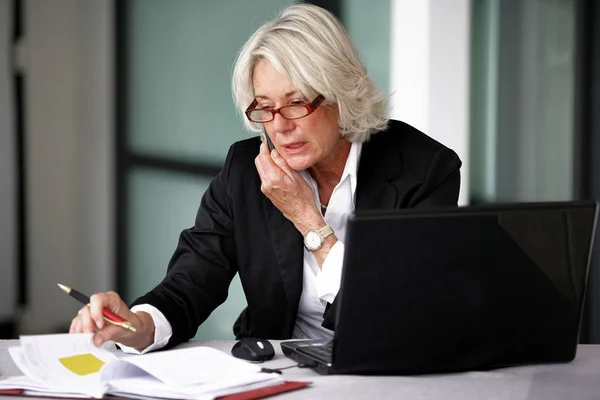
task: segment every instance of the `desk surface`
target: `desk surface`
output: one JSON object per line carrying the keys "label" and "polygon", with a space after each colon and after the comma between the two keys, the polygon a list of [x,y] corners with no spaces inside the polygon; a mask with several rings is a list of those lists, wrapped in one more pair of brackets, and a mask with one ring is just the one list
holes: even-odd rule
{"label": "desk surface", "polygon": [[[388,399],[456,399],[465,400],[476,399],[547,400],[558,399],[563,400],[600,399],[600,345],[580,345],[576,359],[572,363],[516,367],[484,372],[477,372],[416,376],[350,376],[346,375],[330,376],[322,376],[309,369],[292,368],[284,371],[284,377],[289,380],[303,380],[313,382],[310,388],[279,395],[280,399],[369,399],[373,398]],[[0,376],[21,374],[10,357],[7,348],[18,345],[18,340],[0,340]],[[295,364],[282,354],[278,341],[272,341],[276,351],[276,357],[263,365],[268,368],[277,368]],[[200,341],[187,343],[181,347],[204,345],[229,352],[235,341]],[[0,396],[4,399],[15,399],[15,397]]]}

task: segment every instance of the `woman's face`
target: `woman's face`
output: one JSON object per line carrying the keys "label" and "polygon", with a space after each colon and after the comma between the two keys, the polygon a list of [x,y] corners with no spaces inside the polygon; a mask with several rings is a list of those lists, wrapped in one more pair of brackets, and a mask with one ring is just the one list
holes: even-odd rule
{"label": "woman's face", "polygon": [[[267,133],[273,142],[276,148],[293,170],[306,170],[318,163],[336,162],[336,150],[341,140],[339,129],[337,107],[331,107],[319,106],[313,113],[300,119],[288,120],[277,113],[273,121],[264,123]],[[269,61],[262,59],[255,66],[253,76],[253,85],[258,108],[278,108],[289,104],[310,102],[315,99],[306,99],[296,90],[288,79],[273,68]]]}

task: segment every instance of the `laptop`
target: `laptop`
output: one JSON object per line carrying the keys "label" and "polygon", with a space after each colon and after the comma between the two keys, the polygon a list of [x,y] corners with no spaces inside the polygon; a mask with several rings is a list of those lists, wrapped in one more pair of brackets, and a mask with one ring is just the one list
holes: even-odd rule
{"label": "laptop", "polygon": [[324,374],[415,374],[478,370],[525,364],[564,362],[572,361],[576,354],[597,215],[597,203],[592,201],[475,206],[439,209],[433,211],[407,210],[358,213],[349,220],[345,248],[344,266],[340,291],[332,307],[336,307],[336,327],[333,341],[307,340],[282,341],[281,347],[285,355]]}

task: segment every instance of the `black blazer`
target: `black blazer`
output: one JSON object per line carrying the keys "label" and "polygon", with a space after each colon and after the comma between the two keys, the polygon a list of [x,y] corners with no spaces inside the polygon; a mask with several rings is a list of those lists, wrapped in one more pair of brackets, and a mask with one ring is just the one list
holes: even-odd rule
{"label": "black blazer", "polygon": [[[260,141],[258,137],[238,142],[231,146],[222,171],[214,178],[201,201],[194,227],[183,231],[163,281],[151,291],[135,301],[133,305],[147,303],[159,309],[171,324],[174,333],[165,349],[193,338],[199,325],[206,320],[212,311],[226,300],[230,283],[235,274],[239,273],[248,304],[234,325],[235,337],[250,337],[286,339],[292,335],[303,283],[303,237],[260,190],[261,182],[253,161],[259,152]],[[356,197],[356,209],[386,209],[456,205],[459,191],[461,161],[454,152],[407,124],[391,120],[387,129],[374,135],[363,145],[358,170]]]}

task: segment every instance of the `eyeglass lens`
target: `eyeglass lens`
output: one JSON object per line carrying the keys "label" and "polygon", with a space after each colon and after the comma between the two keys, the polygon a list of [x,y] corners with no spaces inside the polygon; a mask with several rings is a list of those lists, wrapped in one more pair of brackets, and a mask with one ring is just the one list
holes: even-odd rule
{"label": "eyeglass lens", "polygon": [[[303,106],[293,105],[288,106],[280,107],[279,112],[283,117],[287,119],[291,119],[300,118],[305,116],[309,113],[307,108]],[[257,109],[251,111],[249,117],[254,121],[269,121],[274,119],[274,114],[272,110],[264,109]]]}

